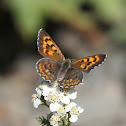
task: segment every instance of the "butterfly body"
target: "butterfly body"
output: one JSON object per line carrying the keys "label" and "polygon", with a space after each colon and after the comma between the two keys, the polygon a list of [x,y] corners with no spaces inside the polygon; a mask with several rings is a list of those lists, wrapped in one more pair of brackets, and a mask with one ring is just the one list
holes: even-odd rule
{"label": "butterfly body", "polygon": [[58,76],[57,75],[57,80],[58,82],[62,80],[63,80],[64,77],[66,73],[71,66],[71,60],[69,59],[64,60],[61,64],[61,65]]}
{"label": "butterfly body", "polygon": [[79,84],[82,83],[83,83],[84,72],[86,72],[86,73],[92,70],[96,66],[100,65],[104,60],[106,57],[106,55],[104,54],[100,54],[82,58],[74,60],[68,59],[66,59],[60,50],[49,35],[42,29],[40,29],[38,33],[38,37],[37,44],[39,53],[44,56],[49,58],[43,58],[39,60],[36,64],[36,67],[37,71],[40,75],[43,78],[47,81],[51,82],[52,84],[56,82],[58,82],[59,85],[58,86],[63,88],[67,88],[74,87]]}

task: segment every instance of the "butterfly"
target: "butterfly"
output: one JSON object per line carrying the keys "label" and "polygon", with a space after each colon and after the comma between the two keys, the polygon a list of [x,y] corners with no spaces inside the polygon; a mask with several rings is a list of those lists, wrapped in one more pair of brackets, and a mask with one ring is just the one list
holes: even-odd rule
{"label": "butterfly", "polygon": [[74,59],[65,59],[65,58],[61,51],[46,31],[41,28],[38,32],[38,37],[37,42],[38,52],[43,56],[49,58],[43,58],[41,59],[36,63],[36,67],[37,71],[40,75],[45,81],[48,81],[53,84],[53,83],[58,82],[58,86],[62,88],[69,88],[74,87],[81,83],[83,83],[84,72],[87,73],[89,72],[97,66],[101,64],[106,58],[106,55],[104,54],[100,54],[86,57],[78,59],[72,60]]}

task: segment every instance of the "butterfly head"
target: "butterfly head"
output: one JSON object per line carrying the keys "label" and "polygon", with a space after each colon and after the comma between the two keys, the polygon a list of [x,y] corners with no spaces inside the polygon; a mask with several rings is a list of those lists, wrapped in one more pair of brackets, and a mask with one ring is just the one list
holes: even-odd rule
{"label": "butterfly head", "polygon": [[65,59],[65,61],[63,61],[62,66],[63,69],[67,69],[71,67],[71,60],[69,59]]}

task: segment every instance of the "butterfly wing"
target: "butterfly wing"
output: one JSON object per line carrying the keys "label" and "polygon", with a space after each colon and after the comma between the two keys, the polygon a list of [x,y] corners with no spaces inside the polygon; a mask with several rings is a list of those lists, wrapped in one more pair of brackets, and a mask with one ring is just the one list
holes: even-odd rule
{"label": "butterfly wing", "polygon": [[58,73],[60,68],[60,64],[59,63],[54,61],[49,58],[44,58],[40,59],[36,64],[36,67],[37,71],[43,79],[51,82],[54,82],[57,78]]}
{"label": "butterfly wing", "polygon": [[93,69],[95,68],[93,67],[100,65],[102,62],[103,64],[104,59],[105,61],[106,55],[104,54],[97,54],[99,55],[95,55],[87,57],[86,57],[79,59],[73,60],[72,63],[72,67],[79,69],[87,73],[88,72],[89,72]]}
{"label": "butterfly wing", "polygon": [[66,88],[74,87],[80,83],[83,83],[83,74],[80,70],[72,68],[69,68],[64,77],[62,81],[59,82],[59,87]]}
{"label": "butterfly wing", "polygon": [[60,61],[58,62],[63,61],[65,60],[65,59],[64,55],[62,53],[55,43],[52,39],[46,32],[45,30],[41,29],[40,29],[38,33],[38,35],[37,44],[39,53],[44,56],[52,59],[56,61]]}

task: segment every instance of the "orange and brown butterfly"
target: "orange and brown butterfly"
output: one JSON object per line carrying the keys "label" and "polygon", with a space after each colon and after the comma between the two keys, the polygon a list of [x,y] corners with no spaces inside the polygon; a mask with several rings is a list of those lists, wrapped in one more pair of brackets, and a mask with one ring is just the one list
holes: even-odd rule
{"label": "orange and brown butterfly", "polygon": [[41,29],[40,29],[38,33],[38,37],[37,42],[38,50],[41,55],[48,58],[43,58],[39,60],[36,64],[36,67],[37,71],[40,75],[45,81],[49,81],[51,83],[58,82],[59,85],[58,86],[63,88],[67,88],[74,87],[79,84],[82,83],[83,83],[84,72],[86,72],[86,73],[92,70],[96,66],[100,65],[105,60],[106,56],[105,54],[100,54],[86,57],[74,60],[69,59],[65,59],[65,58],[61,51],[52,39],[46,32],[45,30]]}

